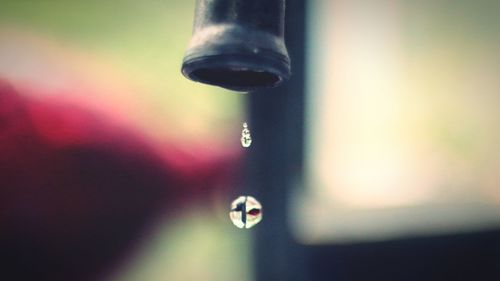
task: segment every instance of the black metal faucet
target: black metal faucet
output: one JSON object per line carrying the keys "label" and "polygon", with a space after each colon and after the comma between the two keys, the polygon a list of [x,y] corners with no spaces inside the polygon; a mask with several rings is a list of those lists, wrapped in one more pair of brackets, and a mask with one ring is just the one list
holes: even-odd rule
{"label": "black metal faucet", "polygon": [[193,34],[182,64],[182,73],[191,80],[243,92],[276,86],[290,77],[290,61],[284,41],[284,32],[285,0],[197,0]]}

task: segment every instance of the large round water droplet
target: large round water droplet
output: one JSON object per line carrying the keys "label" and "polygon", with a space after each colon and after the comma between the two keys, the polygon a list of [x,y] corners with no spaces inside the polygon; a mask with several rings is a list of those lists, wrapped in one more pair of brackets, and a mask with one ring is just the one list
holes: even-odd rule
{"label": "large round water droplet", "polygon": [[241,196],[234,200],[231,204],[230,218],[234,225],[240,228],[251,228],[262,220],[262,207],[260,203],[254,198],[250,196]]}

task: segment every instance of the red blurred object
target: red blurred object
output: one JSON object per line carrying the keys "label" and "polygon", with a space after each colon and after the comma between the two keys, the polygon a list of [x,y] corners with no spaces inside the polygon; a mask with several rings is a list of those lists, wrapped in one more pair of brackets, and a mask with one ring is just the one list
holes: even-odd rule
{"label": "red blurred object", "polygon": [[18,94],[8,83],[0,81],[0,263],[4,269],[0,273],[0,280],[93,280],[124,257],[145,230],[158,216],[177,213],[183,204],[208,194],[216,187],[230,180],[230,176],[234,171],[236,157],[195,157],[181,152],[174,148],[160,149],[132,130],[107,123],[104,117],[75,106],[30,99]]}

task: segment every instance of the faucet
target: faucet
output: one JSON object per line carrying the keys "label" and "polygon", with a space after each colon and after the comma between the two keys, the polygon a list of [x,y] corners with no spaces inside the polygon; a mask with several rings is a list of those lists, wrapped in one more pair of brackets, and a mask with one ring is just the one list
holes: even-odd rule
{"label": "faucet", "polygon": [[193,33],[184,57],[181,70],[184,76],[194,81],[217,86],[240,92],[246,92],[264,88],[274,87],[290,77],[290,61],[284,39],[285,0],[197,0],[196,4]]}

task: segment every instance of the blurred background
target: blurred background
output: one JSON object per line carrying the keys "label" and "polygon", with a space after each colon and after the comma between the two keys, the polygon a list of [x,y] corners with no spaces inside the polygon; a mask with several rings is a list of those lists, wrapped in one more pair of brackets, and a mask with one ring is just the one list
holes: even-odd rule
{"label": "blurred background", "polygon": [[[156,150],[166,150],[171,146],[195,159],[205,161],[229,154],[238,159],[241,127],[245,115],[243,104],[245,97],[219,88],[198,85],[184,78],[180,72],[181,61],[191,33],[195,1],[64,1],[20,1],[0,0],[0,79],[14,87],[22,98],[72,106],[98,116],[97,123],[111,123],[108,129],[126,128]],[[106,280],[251,280],[248,233],[240,231],[232,226],[227,213],[231,198],[239,195],[235,186],[224,186],[227,191],[220,197],[208,196],[198,208],[198,201],[188,208],[175,211],[173,216],[158,219],[141,238],[133,239],[136,250],[119,266],[106,276]],[[12,183],[7,176],[0,180],[2,188]],[[69,128],[77,130],[86,123],[70,123]],[[80,267],[83,272],[93,270],[83,261]],[[27,272],[37,264],[23,264]],[[11,278],[2,280],[22,280],[20,276]],[[86,247],[98,247],[87,241]],[[1,232],[11,225],[4,223]],[[68,200],[77,195],[66,195]],[[115,200],[120,200],[120,194],[116,194]],[[159,152],[155,154],[167,154],[171,152]],[[37,277],[45,280],[42,273]],[[62,255],[55,251],[51,255]],[[109,173],[110,178],[117,176]],[[44,119],[39,122],[51,122]]]}
{"label": "blurred background", "polygon": [[315,1],[310,3],[307,68],[308,105],[307,122],[307,202],[303,202],[301,219],[307,226],[297,225],[297,230],[303,239],[312,243],[331,241],[343,242],[364,241],[482,229],[500,225],[500,150],[496,148],[500,140],[500,117],[496,106],[500,101],[499,90],[500,56],[497,50],[500,43],[500,5],[495,1],[374,1]]}
{"label": "blurred background", "polygon": [[[156,218],[141,234],[130,239],[133,251],[98,280],[383,280],[500,280],[500,150],[499,77],[500,69],[500,2],[492,0],[395,1],[287,0],[287,45],[292,61],[292,80],[277,88],[244,95],[187,81],[180,73],[181,60],[191,34],[195,1],[20,1],[0,0],[0,79],[10,84],[23,99],[69,105],[95,114],[94,123],[106,122],[108,130],[126,130],[161,159],[160,170],[172,170],[188,191],[202,195],[183,208],[173,207],[180,195],[169,193],[173,201],[162,203],[168,215],[143,215]],[[252,194],[263,203],[264,220],[251,231],[238,230],[228,221],[227,209],[231,200],[242,193]],[[248,121],[254,140],[250,149],[243,154],[239,142],[241,123]],[[20,269],[34,267],[28,253],[22,255]],[[137,212],[147,207],[132,204],[128,211]],[[76,268],[87,270],[84,256]],[[7,175],[0,182],[3,189],[10,183]],[[3,170],[16,166],[6,161]],[[81,123],[70,122],[68,126],[81,127]],[[143,193],[158,194],[145,188]],[[112,203],[120,196],[108,198]],[[203,185],[209,192],[199,190]]]}

